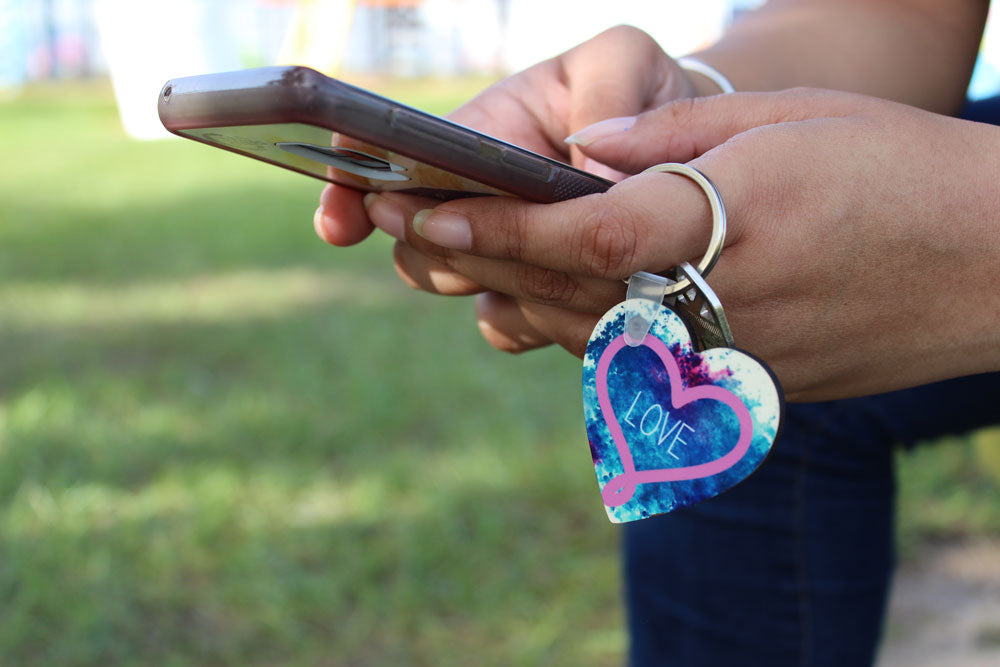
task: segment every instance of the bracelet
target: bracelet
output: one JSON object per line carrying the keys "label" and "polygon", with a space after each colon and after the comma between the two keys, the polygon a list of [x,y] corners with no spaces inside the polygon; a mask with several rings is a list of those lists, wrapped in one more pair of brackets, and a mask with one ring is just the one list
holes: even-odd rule
{"label": "bracelet", "polygon": [[720,88],[722,93],[732,93],[736,90],[726,76],[713,67],[697,59],[689,57],[684,57],[676,60],[676,62],[682,69],[700,74],[711,80]]}

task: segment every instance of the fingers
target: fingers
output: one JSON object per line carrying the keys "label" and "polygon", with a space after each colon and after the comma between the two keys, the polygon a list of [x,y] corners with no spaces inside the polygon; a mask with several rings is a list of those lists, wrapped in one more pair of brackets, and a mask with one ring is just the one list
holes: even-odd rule
{"label": "fingers", "polygon": [[589,157],[585,157],[582,166],[582,170],[595,175],[599,176],[616,183],[621,181],[628,177],[630,174],[611,168]]}
{"label": "fingers", "polygon": [[[546,346],[555,341],[577,356],[582,356],[591,332],[598,319],[598,315],[574,312],[560,308],[517,300],[507,295],[492,291],[482,292],[482,287],[469,283],[463,284],[461,275],[450,271],[442,265],[440,274],[435,276],[435,262],[411,249],[406,270],[399,270],[402,279],[413,287],[443,294],[468,294],[480,292],[475,299],[475,312],[480,333],[493,348],[510,353],[519,353]],[[420,273],[410,262],[422,262],[426,270]],[[408,247],[399,242],[396,252]],[[397,253],[397,270],[401,266]]]}
{"label": "fingers", "polygon": [[582,130],[571,138],[587,156],[614,169],[634,173],[663,162],[688,162],[737,135],[761,126],[825,117],[839,117],[849,115],[871,106],[871,98],[830,91],[807,89],[796,89],[777,93],[744,93],[680,100],[666,104],[640,115],[630,124],[599,123]]}
{"label": "fingers", "polygon": [[626,288],[623,282],[596,279],[584,276],[574,276],[561,272],[512,261],[488,259],[460,253],[438,254],[439,260],[404,243],[397,243],[394,252],[396,269],[402,279],[412,287],[433,293],[451,295],[466,295],[490,290],[510,295],[516,298],[583,312],[602,313],[624,298]]}
{"label": "fingers", "polygon": [[[585,43],[559,56],[557,60],[569,91],[567,136],[595,123],[612,119],[627,119],[670,99],[692,94],[693,90],[684,75],[649,34],[630,26],[617,26],[602,33]],[[583,166],[583,157],[578,150],[572,150],[573,165]]]}
{"label": "fingers", "polygon": [[419,252],[402,242],[397,242],[394,248],[394,262],[397,273],[404,282],[412,288],[443,295],[462,296],[483,292],[485,288],[474,280],[456,271],[443,262],[436,261],[429,256]]}
{"label": "fingers", "polygon": [[630,116],[675,98],[693,93],[693,89],[680,70],[650,35],[633,26],[619,25],[603,32],[587,42],[557,57],[570,91],[569,130],[575,132],[593,123],[611,118]]}
{"label": "fingers", "polygon": [[549,345],[553,342],[528,322],[515,300],[505,295],[494,292],[484,292],[475,298],[475,313],[480,333],[489,344],[496,349],[510,353],[519,353]]}
{"label": "fingers", "polygon": [[492,346],[503,351],[518,353],[556,342],[576,356],[582,357],[591,333],[600,316],[578,313],[544,305],[522,302],[494,292],[487,292],[476,297],[476,315],[481,333]]}
{"label": "fingers", "polygon": [[575,356],[582,358],[586,350],[587,344],[595,326],[600,319],[600,315],[570,311],[551,306],[528,302],[518,302],[521,312],[528,324]]}
{"label": "fingers", "polygon": [[[465,295],[489,289],[523,299],[574,310],[601,313],[623,298],[625,288],[620,281],[569,272],[512,258],[491,258],[449,249],[428,241],[416,232],[424,227],[414,223],[417,213],[432,200],[395,194],[367,195],[365,202],[369,216],[376,226],[393,234],[399,241],[394,250],[397,271],[402,279],[412,287],[437,294]],[[519,201],[503,197],[481,198],[483,203],[501,207]]]}
{"label": "fingers", "polygon": [[374,226],[400,241],[406,240],[406,229],[415,212],[422,209],[440,204],[440,200],[429,198],[390,192],[378,193],[373,192],[365,195],[362,202],[367,217]]}
{"label": "fingers", "polygon": [[565,160],[569,152],[562,140],[565,136],[565,113],[552,111],[565,108],[566,89],[557,79],[557,69],[552,61],[546,61],[514,76],[494,84],[447,116],[451,120],[492,136],[555,159]]}
{"label": "fingers", "polygon": [[[607,279],[623,279],[638,270],[662,271],[687,260],[697,260],[706,250],[711,228],[711,216],[708,201],[699,187],[687,178],[675,174],[651,173],[629,178],[607,192],[555,204],[540,205],[503,197],[471,199],[444,203],[432,210],[422,211],[415,215],[408,231],[440,247],[482,257],[516,261],[568,274]],[[741,175],[738,169],[720,169],[712,177],[728,202],[741,197]]]}
{"label": "fingers", "polygon": [[[706,249],[711,226],[708,202],[703,192],[686,177],[670,174],[641,174],[617,184],[609,192],[545,206],[502,197],[468,199],[448,202],[410,216],[412,208],[403,211],[403,240],[454,269],[449,250],[485,258],[514,261],[573,276],[620,279],[638,270],[659,272],[684,261],[698,261]],[[630,143],[652,147],[661,130],[666,136],[666,154],[656,154],[655,161],[676,159],[671,152],[671,130],[690,139],[686,153],[700,153],[758,124],[853,113],[871,103],[867,97],[802,90],[770,95],[729,95],[668,105],[647,116],[628,131]],[[753,195],[754,169],[761,148],[747,132],[748,141],[727,144],[725,153],[714,152],[696,161],[719,188],[730,215],[728,242],[738,241],[749,216],[742,215]],[[369,200],[388,200],[388,194]],[[476,283],[492,286],[478,277]]]}
{"label": "fingers", "polygon": [[328,243],[339,246],[349,246],[364,240],[371,232],[373,228],[365,212],[362,201],[362,194],[349,188],[329,183],[322,192],[319,206],[314,215],[314,228],[318,236]]}
{"label": "fingers", "polygon": [[687,78],[651,37],[637,28],[619,25],[553,59],[546,61],[495,84],[448,116],[452,120],[551,157],[564,160],[568,157],[575,166],[582,167],[585,159],[578,149],[567,146],[563,141],[567,136],[595,122],[617,117],[630,117],[675,98],[692,94],[692,89]]}

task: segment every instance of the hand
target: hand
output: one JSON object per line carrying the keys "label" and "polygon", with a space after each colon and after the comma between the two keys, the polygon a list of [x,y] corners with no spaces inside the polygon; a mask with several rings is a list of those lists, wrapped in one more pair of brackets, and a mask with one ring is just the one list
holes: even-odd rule
{"label": "hand", "polygon": [[[689,162],[709,176],[722,193],[729,216],[729,231],[722,257],[708,279],[724,305],[738,345],[764,359],[775,370],[791,400],[820,400],[884,391],[960,375],[1000,369],[1000,337],[996,324],[1000,308],[1000,243],[999,130],[872,98],[826,91],[800,90],[774,94],[741,94],[676,102],[642,115],[628,132],[592,139],[584,151],[590,157],[621,171],[633,173],[658,162]],[[482,317],[511,342],[525,336],[529,348],[533,329],[579,356],[598,317],[625,295],[621,279],[637,270],[662,271],[704,253],[711,223],[707,202],[699,188],[683,176],[651,172],[626,179],[606,193],[546,206],[505,198],[485,198],[442,203],[432,212],[417,212],[413,202],[395,200],[407,243],[396,246],[397,269],[412,284],[434,292],[463,292],[451,277],[456,272],[470,282],[511,297],[489,296]],[[506,312],[514,309],[530,329]],[[450,270],[442,281],[439,266]]]}
{"label": "hand", "polygon": [[[697,91],[688,76],[659,47],[651,37],[637,28],[619,25],[563,54],[496,83],[448,116],[452,120],[541,154],[582,167],[586,161],[583,154],[566,146],[563,138],[590,124],[613,117],[631,116],[677,98],[693,96]],[[362,195],[347,188],[330,185],[324,190],[315,220],[318,235],[334,245],[351,245],[363,239],[373,230],[362,207]]]}
{"label": "hand", "polygon": [[[565,137],[597,121],[619,117],[629,117],[675,99],[716,92],[709,81],[696,80],[702,91],[647,34],[633,27],[619,26],[603,33],[568,52],[495,84],[449,116],[455,121],[545,155],[618,180],[626,174],[614,172],[588,158],[578,149],[564,144]],[[345,246],[363,241],[373,229],[360,192],[330,184],[323,191],[313,222],[318,235],[331,244]],[[496,330],[484,324],[484,333],[495,346],[512,349],[548,344],[548,340],[525,322],[516,308],[508,307],[502,311],[511,322]],[[433,274],[443,293],[470,294],[483,291],[482,287],[442,266],[436,266]],[[391,235],[402,237],[402,219],[382,202],[406,202],[406,198],[396,194],[367,200],[384,214],[374,216]],[[498,295],[481,295],[479,306],[501,318],[501,311],[489,306],[508,302]],[[502,332],[520,327],[517,340],[506,341]],[[431,205],[407,203],[408,208]]]}

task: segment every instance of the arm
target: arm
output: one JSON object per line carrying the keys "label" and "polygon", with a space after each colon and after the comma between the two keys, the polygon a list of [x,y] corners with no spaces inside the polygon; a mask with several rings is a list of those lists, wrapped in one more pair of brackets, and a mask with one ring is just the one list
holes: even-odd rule
{"label": "arm", "polygon": [[[694,55],[724,73],[738,90],[768,91],[805,86],[860,92],[944,113],[953,113],[961,106],[977,53],[989,5],[987,0],[773,0],[732,27],[718,43]],[[700,91],[711,90],[710,81],[697,82]]]}

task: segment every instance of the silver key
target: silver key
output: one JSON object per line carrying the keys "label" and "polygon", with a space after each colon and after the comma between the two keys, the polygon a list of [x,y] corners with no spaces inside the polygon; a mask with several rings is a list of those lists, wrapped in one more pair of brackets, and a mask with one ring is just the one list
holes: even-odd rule
{"label": "silver key", "polygon": [[684,262],[675,269],[675,282],[685,277],[691,282],[692,287],[679,294],[666,297],[663,302],[680,314],[693,330],[699,348],[703,350],[715,347],[734,347],[733,336],[720,300],[698,271],[690,263]]}

